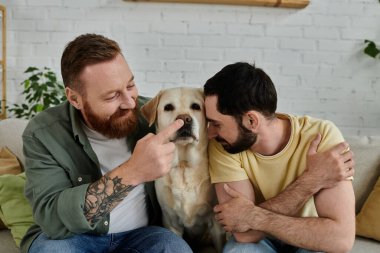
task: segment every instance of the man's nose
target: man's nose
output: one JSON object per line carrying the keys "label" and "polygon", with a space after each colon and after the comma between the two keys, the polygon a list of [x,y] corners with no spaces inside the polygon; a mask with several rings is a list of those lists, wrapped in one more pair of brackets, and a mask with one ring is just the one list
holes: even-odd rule
{"label": "man's nose", "polygon": [[122,109],[131,109],[135,108],[136,104],[136,101],[134,97],[129,94],[125,94],[122,99],[123,99],[121,104],[120,107]]}

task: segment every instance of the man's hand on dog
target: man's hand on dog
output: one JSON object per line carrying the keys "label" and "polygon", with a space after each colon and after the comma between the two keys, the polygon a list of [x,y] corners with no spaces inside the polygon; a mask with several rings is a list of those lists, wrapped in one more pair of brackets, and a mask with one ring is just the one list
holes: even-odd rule
{"label": "man's hand on dog", "polygon": [[138,141],[131,157],[126,163],[126,168],[128,172],[126,176],[130,175],[133,186],[134,185],[144,182],[152,181],[161,177],[169,172],[171,168],[172,161],[174,157],[175,147],[174,143],[170,142],[169,138],[178,130],[183,126],[184,122],[180,119],[175,121],[163,130],[156,134],[149,133]]}

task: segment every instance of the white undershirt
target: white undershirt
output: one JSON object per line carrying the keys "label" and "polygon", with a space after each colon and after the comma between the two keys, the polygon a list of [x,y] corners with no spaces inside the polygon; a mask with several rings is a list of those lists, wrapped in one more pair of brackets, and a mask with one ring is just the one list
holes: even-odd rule
{"label": "white undershirt", "polygon": [[[144,184],[140,184],[133,189],[111,212],[110,215],[109,233],[117,233],[126,231],[145,226],[148,224],[148,217],[145,196]],[[97,156],[100,164],[100,168],[103,175],[109,171],[115,168],[130,158],[131,153],[127,145],[126,138],[116,139],[110,139],[89,128],[82,122],[83,129],[88,138],[92,148]]]}

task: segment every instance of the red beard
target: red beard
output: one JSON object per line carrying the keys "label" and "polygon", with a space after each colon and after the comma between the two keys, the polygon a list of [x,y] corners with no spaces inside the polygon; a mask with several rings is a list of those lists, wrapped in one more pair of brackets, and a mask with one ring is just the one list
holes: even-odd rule
{"label": "red beard", "polygon": [[125,137],[131,134],[136,128],[138,120],[138,110],[137,106],[133,109],[119,109],[113,114],[108,118],[103,118],[96,115],[88,103],[84,101],[84,109],[85,115],[90,125],[94,130],[107,137],[111,139],[116,139]]}

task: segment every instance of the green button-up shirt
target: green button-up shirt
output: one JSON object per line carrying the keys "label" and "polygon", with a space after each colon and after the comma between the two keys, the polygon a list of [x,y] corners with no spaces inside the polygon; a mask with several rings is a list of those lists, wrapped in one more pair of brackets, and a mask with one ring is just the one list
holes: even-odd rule
{"label": "green button-up shirt", "polygon": [[[43,111],[30,121],[23,134],[23,149],[25,157],[25,169],[27,178],[25,188],[25,195],[32,205],[34,217],[36,224],[30,228],[21,243],[21,252],[26,253],[34,239],[43,231],[52,239],[63,239],[77,234],[86,233],[104,234],[108,232],[109,215],[105,217],[96,224],[90,225],[84,214],[85,197],[88,185],[102,177],[98,160],[81,125],[80,112],[68,103],[64,102],[60,105]],[[149,216],[149,224],[161,225],[161,212],[155,194],[153,182],[145,184],[147,205]],[[132,152],[137,140],[155,130],[148,127],[147,122],[139,115],[138,127],[134,133],[127,137],[127,144]],[[148,98],[138,97],[138,107],[147,102]]]}

